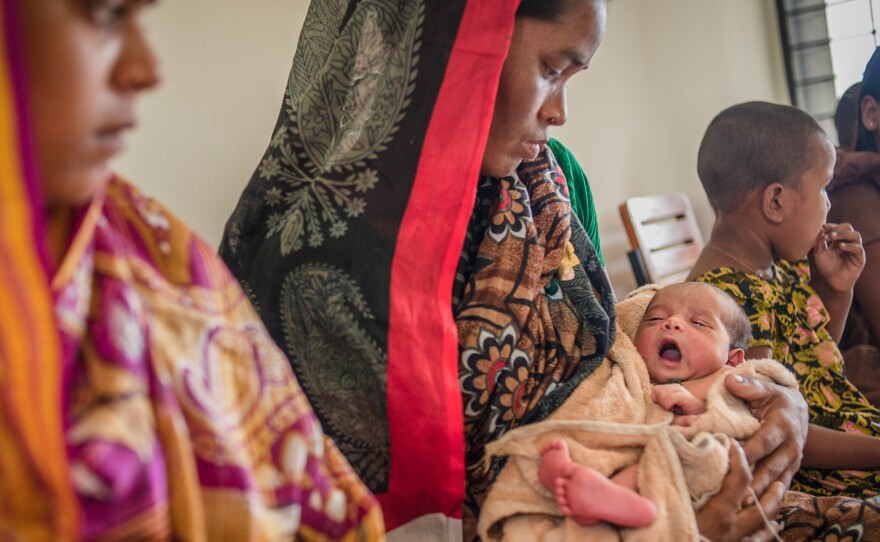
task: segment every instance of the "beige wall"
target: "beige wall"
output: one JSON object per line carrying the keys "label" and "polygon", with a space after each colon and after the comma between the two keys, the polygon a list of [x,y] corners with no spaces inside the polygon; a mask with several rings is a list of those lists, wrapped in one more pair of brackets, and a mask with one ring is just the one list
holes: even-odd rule
{"label": "beige wall", "polygon": [[162,3],[149,12],[147,27],[163,67],[164,82],[159,89],[144,97],[138,109],[139,127],[128,140],[129,150],[114,164],[117,170],[181,217],[214,246],[219,244],[225,222],[268,144],[279,112],[298,36],[308,5],[306,0],[175,0]]}
{"label": "beige wall", "polygon": [[696,155],[703,132],[713,117],[728,105],[754,99],[789,103],[774,4],[771,0],[613,0],[610,10],[607,35],[589,70],[569,83],[569,120],[555,135],[574,151],[590,180],[597,206],[602,244],[608,271],[619,295],[636,286],[626,256],[628,245],[616,207],[628,197],[682,191],[689,195],[706,236],[714,219],[696,175]]}
{"label": "beige wall", "polygon": [[[788,101],[773,0],[615,0],[611,4],[607,37],[589,71],[576,77],[569,85],[569,123],[554,133],[575,152],[592,182],[608,269],[619,294],[635,286],[625,256],[627,247],[616,206],[628,196],[683,190],[690,195],[706,234],[712,218],[695,173],[696,153],[703,130],[714,115],[729,104],[752,99]],[[307,6],[306,0],[181,0],[163,3],[150,17],[151,32],[164,62],[166,82],[160,90],[145,99],[140,109],[141,129],[130,140],[131,151],[117,162],[118,169],[178,213],[212,244],[219,243],[224,223],[267,145],[277,115],[298,32]]]}

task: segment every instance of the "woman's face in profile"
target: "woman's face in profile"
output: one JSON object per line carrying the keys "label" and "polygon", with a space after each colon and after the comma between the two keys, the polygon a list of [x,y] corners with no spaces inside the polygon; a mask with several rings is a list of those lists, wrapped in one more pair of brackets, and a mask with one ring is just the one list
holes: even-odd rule
{"label": "woman's face in profile", "polygon": [[549,126],[564,124],[566,117],[565,86],[569,78],[587,67],[599,45],[605,29],[606,11],[606,0],[573,0],[554,22],[523,17],[517,18],[508,55],[503,66],[488,140],[481,167],[481,174],[496,177],[510,175],[522,161],[534,159],[547,140]]}
{"label": "woman's face in profile", "polygon": [[134,102],[140,91],[155,86],[159,80],[158,64],[141,27],[142,12],[151,0],[22,0],[28,90],[40,175],[44,190],[44,199],[49,207],[86,203],[109,177],[108,160],[124,149],[123,133],[135,124]]}

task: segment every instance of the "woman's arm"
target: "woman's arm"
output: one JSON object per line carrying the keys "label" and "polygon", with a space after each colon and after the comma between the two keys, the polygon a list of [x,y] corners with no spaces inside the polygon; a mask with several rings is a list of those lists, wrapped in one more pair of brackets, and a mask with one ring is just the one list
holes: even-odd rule
{"label": "woman's arm", "polygon": [[866,263],[861,275],[854,288],[855,296],[867,320],[871,334],[876,340],[880,340],[880,282],[878,278],[880,274],[880,241],[873,241],[864,246],[866,257]]}
{"label": "woman's arm", "polygon": [[874,470],[880,468],[880,438],[854,433],[846,433],[810,423],[803,458],[803,465],[810,468],[825,469],[855,469]]}

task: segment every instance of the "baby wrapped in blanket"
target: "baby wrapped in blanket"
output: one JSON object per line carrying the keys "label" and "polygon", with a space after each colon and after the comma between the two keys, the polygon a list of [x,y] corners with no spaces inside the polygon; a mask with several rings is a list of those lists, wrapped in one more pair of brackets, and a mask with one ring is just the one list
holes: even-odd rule
{"label": "baby wrapped in blanket", "polygon": [[[725,390],[723,375],[738,373],[771,380],[796,389],[796,378],[774,360],[741,360],[750,335],[748,320],[724,293],[706,285],[689,283],[659,289],[655,286],[639,289],[617,306],[619,337],[602,366],[589,377],[558,410],[545,420],[510,432],[488,448],[489,455],[509,457],[483,507],[478,531],[484,540],[566,540],[570,539],[649,540],[699,540],[694,511],[719,490],[727,473],[730,438],[743,439],[754,433],[760,425],[742,402]],[[671,411],[680,407],[700,414],[676,417]]]}

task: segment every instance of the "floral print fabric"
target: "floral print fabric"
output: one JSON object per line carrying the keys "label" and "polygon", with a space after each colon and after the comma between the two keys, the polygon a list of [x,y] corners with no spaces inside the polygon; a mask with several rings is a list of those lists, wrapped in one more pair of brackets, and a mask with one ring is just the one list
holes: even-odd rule
{"label": "floral print fabric", "polygon": [[453,300],[459,336],[459,373],[464,405],[467,482],[464,514],[465,541],[474,538],[475,520],[494,476],[485,464],[485,445],[516,426],[545,418],[603,360],[614,339],[613,293],[597,254],[580,224],[572,214],[567,184],[551,152],[545,149],[535,161],[523,163],[512,177],[481,179],[476,204],[457,275]]}
{"label": "floral print fabric", "polygon": [[782,539],[788,541],[847,542],[859,542],[875,540],[880,526],[880,496],[867,499],[848,497],[819,497],[789,490],[785,497],[778,521],[782,528],[779,534]]}
{"label": "floral print fabric", "polygon": [[[842,355],[827,329],[829,316],[820,298],[810,285],[809,265],[806,259],[796,263],[776,261],[774,279],[768,280],[729,268],[720,268],[701,275],[697,280],[715,285],[733,297],[744,309],[750,320],[753,336],[751,347],[769,346],[775,359],[791,370],[798,379],[801,392],[808,403],[811,422],[832,429],[875,436],[879,436],[880,412],[846,379]],[[802,468],[793,480],[792,489],[816,495],[845,495],[860,497],[877,495],[880,490],[880,471],[834,471]]]}
{"label": "floral print fabric", "polygon": [[239,286],[213,251],[161,206],[119,179],[90,204],[52,285],[65,363],[64,420],[71,479],[81,506],[82,538],[88,540],[294,540],[378,540],[384,538],[380,507],[321,428],[284,355],[274,344]]}

